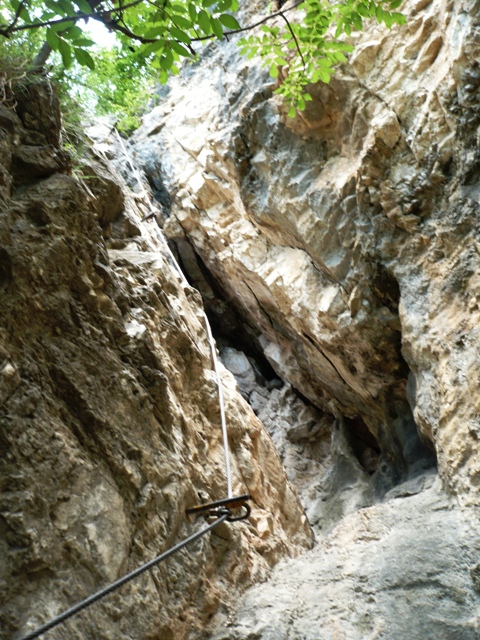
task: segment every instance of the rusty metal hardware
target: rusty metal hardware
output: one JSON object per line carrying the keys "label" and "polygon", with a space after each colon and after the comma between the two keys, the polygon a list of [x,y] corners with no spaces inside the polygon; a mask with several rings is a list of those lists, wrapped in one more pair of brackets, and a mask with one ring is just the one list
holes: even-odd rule
{"label": "rusty metal hardware", "polygon": [[[228,513],[227,521],[232,522],[246,519],[250,516],[251,508],[248,502],[251,498],[251,496],[247,494],[236,497],[232,497],[208,503],[194,506],[186,510],[186,515],[204,515],[212,517],[218,517]],[[237,515],[232,515],[232,510],[234,511],[238,509],[242,509],[245,511]]]}

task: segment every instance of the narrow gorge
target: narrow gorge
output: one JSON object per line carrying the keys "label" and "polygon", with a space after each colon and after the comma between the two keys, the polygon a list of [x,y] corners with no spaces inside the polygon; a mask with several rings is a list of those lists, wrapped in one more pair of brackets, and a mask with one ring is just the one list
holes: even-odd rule
{"label": "narrow gorge", "polygon": [[328,84],[311,85],[308,107],[291,119],[265,67],[241,56],[234,38],[206,46],[198,62],[187,65],[159,91],[159,102],[128,141],[100,122],[87,130],[91,147],[75,165],[63,145],[60,106],[49,82],[40,76],[18,84],[12,104],[0,103],[0,638],[16,640],[206,525],[184,512],[192,505],[226,498],[227,485],[217,384],[207,332],[207,317],[220,355],[219,376],[224,394],[234,494],[250,494],[251,515],[246,521],[223,523],[206,536],[40,637],[50,640],[474,640],[480,639],[480,170],[480,6],[473,0],[408,0],[402,7],[408,23],[390,28],[373,23],[353,37],[355,51]]}

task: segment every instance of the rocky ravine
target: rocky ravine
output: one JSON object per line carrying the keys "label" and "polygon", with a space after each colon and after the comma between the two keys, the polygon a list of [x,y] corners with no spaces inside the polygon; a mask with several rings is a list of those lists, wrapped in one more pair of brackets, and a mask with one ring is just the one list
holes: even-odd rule
{"label": "rocky ravine", "polygon": [[[61,149],[60,111],[50,85],[36,78],[18,87],[15,110],[0,105],[0,449],[0,637],[6,640],[19,637],[204,526],[185,517],[185,508],[204,500],[226,497],[225,473],[216,386],[199,293],[181,285],[153,223],[140,222],[149,210],[147,202],[132,198],[121,181],[95,153],[73,175],[68,156]],[[44,636],[49,639],[167,639],[201,638],[213,614],[252,581],[263,580],[277,560],[311,546],[311,533],[296,494],[289,485],[273,445],[253,411],[237,391],[233,377],[222,367],[229,427],[234,491],[253,495],[253,513],[248,522],[225,526]]]}
{"label": "rocky ravine", "polygon": [[[170,84],[168,93],[134,137],[132,148],[164,210],[158,219],[173,242],[191,282],[200,290],[223,348],[224,362],[235,374],[244,395],[269,428],[321,541],[316,550],[277,571],[271,584],[259,586],[245,598],[231,621],[218,619],[220,638],[272,639],[479,638],[478,542],[479,398],[479,168],[480,8],[473,0],[418,0],[405,3],[408,25],[390,30],[372,25],[357,39],[355,52],[328,86],[320,84],[309,89],[313,99],[304,113],[289,121],[264,69],[238,56],[234,42],[207,49],[203,59]],[[284,400],[292,393],[303,408],[284,413]]]}

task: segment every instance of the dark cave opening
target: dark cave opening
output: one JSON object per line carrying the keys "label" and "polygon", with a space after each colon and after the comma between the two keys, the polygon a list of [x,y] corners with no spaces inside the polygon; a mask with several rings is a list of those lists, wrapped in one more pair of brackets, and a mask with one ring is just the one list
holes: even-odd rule
{"label": "dark cave opening", "polygon": [[352,418],[343,418],[346,425],[349,443],[355,456],[361,465],[369,475],[373,475],[378,468],[381,452],[381,448],[377,439],[369,429],[366,424],[360,416]]}
{"label": "dark cave opening", "polygon": [[242,352],[254,363],[254,367],[267,382],[279,380],[278,376],[266,358],[258,342],[259,331],[251,326],[234,303],[230,300],[228,295],[219,282],[213,276],[201,257],[187,240],[181,239],[171,244],[179,264],[189,284],[200,292],[213,335],[220,350],[225,347],[232,347]]}

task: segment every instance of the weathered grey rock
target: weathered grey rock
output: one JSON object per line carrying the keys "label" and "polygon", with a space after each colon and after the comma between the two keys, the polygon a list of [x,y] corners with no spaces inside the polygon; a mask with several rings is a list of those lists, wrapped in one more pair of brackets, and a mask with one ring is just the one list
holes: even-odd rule
{"label": "weathered grey rock", "polygon": [[426,488],[413,496],[411,487],[385,503],[366,508],[348,516],[310,552],[277,568],[269,581],[249,590],[230,619],[224,619],[218,632],[212,637],[216,640],[350,640],[403,640],[407,638],[427,640],[477,640],[480,633],[480,607],[478,569],[480,522],[474,509],[463,508],[444,494],[434,476],[424,476],[423,481]]}
{"label": "weathered grey rock", "polygon": [[[2,638],[13,638],[38,626],[107,584],[150,559],[204,525],[186,518],[185,509],[201,500],[225,498],[226,485],[217,391],[200,298],[192,288],[182,285],[167,254],[154,219],[141,223],[152,203],[120,191],[121,178],[113,176],[99,158],[91,157],[86,173],[95,168],[96,180],[82,181],[77,176],[55,172],[47,177],[23,174],[20,182],[6,153],[4,169],[13,173],[5,185],[0,222],[0,625]],[[226,525],[51,632],[51,639],[201,639],[212,615],[252,581],[265,579],[271,567],[283,556],[296,553],[310,545],[312,535],[297,496],[288,483],[270,438],[238,391],[231,374],[219,366],[226,402],[234,491],[252,494],[252,515],[248,522]],[[16,117],[0,119],[12,156],[29,128],[54,144],[59,113],[44,121],[43,111],[34,112],[34,102],[26,104],[22,125]]]}
{"label": "weathered grey rock", "polygon": [[[290,482],[295,486],[310,523],[318,536],[324,535],[346,514],[373,503],[376,498],[375,481],[379,482],[382,474],[378,464],[378,452],[374,451],[361,442],[354,442],[343,420],[334,420],[330,414],[323,414],[295,392],[290,385],[275,384],[278,380],[267,381],[255,372],[255,361],[250,360],[241,352],[231,347],[222,348],[222,361],[233,374],[240,389],[271,436]],[[369,467],[365,456],[366,452],[373,452],[373,458]]]}

